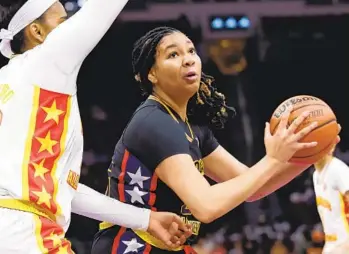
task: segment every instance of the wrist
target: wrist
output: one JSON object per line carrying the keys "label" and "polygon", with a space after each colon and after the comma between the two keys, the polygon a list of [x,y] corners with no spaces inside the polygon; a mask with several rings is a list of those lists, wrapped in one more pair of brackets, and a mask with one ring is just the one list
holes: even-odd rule
{"label": "wrist", "polygon": [[279,160],[276,158],[267,154],[265,157],[265,159],[269,166],[270,165],[274,170],[274,171],[278,171],[283,170],[288,167],[287,166],[288,164]]}
{"label": "wrist", "polygon": [[265,158],[268,162],[269,163],[272,165],[279,166],[281,166],[286,163],[281,161],[280,160],[273,156],[267,154],[266,153]]}
{"label": "wrist", "polygon": [[142,209],[142,222],[141,227],[137,230],[146,231],[149,229],[151,218],[152,211],[149,209]]}

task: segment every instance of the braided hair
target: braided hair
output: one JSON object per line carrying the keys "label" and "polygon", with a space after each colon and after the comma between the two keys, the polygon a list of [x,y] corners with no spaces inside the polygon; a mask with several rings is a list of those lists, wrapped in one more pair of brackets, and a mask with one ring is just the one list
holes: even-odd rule
{"label": "braided hair", "polygon": [[[203,73],[201,75],[201,80],[199,89],[196,94],[189,100],[188,107],[188,113],[189,121],[198,125],[207,125],[211,127],[220,129],[223,128],[230,115],[234,117],[236,113],[234,108],[227,106],[225,102],[225,96],[217,91],[217,89],[213,86],[214,78]],[[150,31],[142,37],[134,44],[134,48],[132,54],[132,61],[133,71],[136,79],[140,84],[142,92],[146,96],[152,94],[153,90],[153,85],[148,79],[148,74],[155,62],[157,47],[163,38],[168,35],[177,32],[181,32],[176,29],[171,27],[159,27]]]}

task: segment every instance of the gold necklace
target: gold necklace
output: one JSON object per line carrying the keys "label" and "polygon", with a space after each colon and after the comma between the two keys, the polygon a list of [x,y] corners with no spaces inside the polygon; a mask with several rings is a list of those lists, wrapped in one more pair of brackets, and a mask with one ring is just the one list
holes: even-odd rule
{"label": "gold necklace", "polygon": [[[167,111],[174,120],[178,123],[179,123],[178,119],[177,118],[173,113],[169,106],[163,101],[159,98],[153,95],[150,95],[149,98],[150,99],[154,100],[160,103]],[[189,141],[192,142],[193,138],[194,140],[194,135],[190,125],[188,121],[188,119],[186,116],[185,122],[187,125],[190,132],[191,137],[186,137],[190,139]],[[188,134],[186,133],[185,133],[186,135]]]}

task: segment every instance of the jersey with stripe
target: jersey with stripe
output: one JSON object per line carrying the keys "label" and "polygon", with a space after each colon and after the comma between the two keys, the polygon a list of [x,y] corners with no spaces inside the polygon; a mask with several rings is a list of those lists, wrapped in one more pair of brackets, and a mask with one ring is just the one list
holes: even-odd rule
{"label": "jersey with stripe", "polygon": [[66,231],[69,225],[71,214],[71,202],[74,196],[78,183],[83,150],[83,136],[76,92],[76,83],[79,70],[84,60],[105,34],[125,5],[128,0],[112,1],[105,1],[91,0],[86,3],[77,13],[51,31],[43,43],[20,55],[15,56],[0,72],[0,199],[13,199],[20,200],[28,209],[28,205],[36,208],[36,212],[40,211],[58,222]]}
{"label": "jersey with stripe", "polygon": [[[218,143],[207,126],[190,125],[180,120],[180,118],[174,111],[154,100],[148,99],[136,111],[116,146],[109,171],[109,180],[108,194],[112,197],[126,203],[159,211],[171,211],[182,217],[184,221],[191,224],[193,229],[193,236],[188,240],[188,245],[195,243],[202,225],[193,215],[180,198],[163,182],[157,177],[155,170],[160,163],[167,158],[177,154],[186,154],[190,155],[197,169],[204,175],[204,164],[202,158],[208,155],[218,147]],[[127,253],[128,247],[127,243],[133,241],[135,247],[138,242],[136,253],[168,253],[146,243],[131,230],[115,227],[103,230],[97,234],[94,244],[93,253]],[[193,253],[193,249],[187,248],[180,253]],[[114,238],[119,240],[114,242]]]}
{"label": "jersey with stripe", "polygon": [[346,200],[345,195],[349,190],[349,167],[343,162],[337,158],[333,158],[321,171],[315,171],[313,175],[314,189],[315,189],[317,208],[323,225],[325,236],[325,244],[324,253],[326,253],[339,244],[349,240],[349,226],[348,222],[349,216],[349,209],[348,200]]}
{"label": "jersey with stripe", "polygon": [[70,220],[71,202],[79,179],[83,148],[82,128],[76,94],[75,72],[70,76],[60,71],[54,63],[50,64],[40,65],[42,47],[38,47],[32,50],[17,56],[10,60],[9,64],[0,70],[0,108],[2,115],[0,130],[0,194],[2,199],[15,199],[29,202],[40,209],[46,214],[52,215],[62,227],[67,228]]}

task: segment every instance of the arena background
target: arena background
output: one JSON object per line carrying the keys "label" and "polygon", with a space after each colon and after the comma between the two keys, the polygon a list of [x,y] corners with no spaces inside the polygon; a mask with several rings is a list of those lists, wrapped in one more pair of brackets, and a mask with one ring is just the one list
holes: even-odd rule
{"label": "arena background", "polygon": [[[107,170],[114,147],[133,111],[143,99],[137,84],[133,79],[131,65],[131,52],[134,41],[150,29],[160,25],[169,25],[180,29],[193,39],[204,62],[204,71],[216,78],[218,88],[227,95],[228,103],[237,108],[238,114],[222,131],[214,132],[221,144],[239,159],[251,166],[264,155],[263,134],[264,124],[279,103],[290,96],[301,94],[310,94],[324,99],[334,110],[342,127],[341,141],[336,152],[337,156],[348,163],[349,125],[347,113],[349,106],[348,88],[349,80],[349,0],[343,0],[284,0],[236,1],[226,0],[131,0],[113,26],[84,63],[78,79],[79,90],[78,94],[85,135],[85,150],[81,181],[101,192],[105,191],[107,180]],[[320,253],[323,238],[316,209],[311,177],[313,169],[310,169],[278,192],[259,202],[243,204],[224,217],[202,229],[202,237],[197,247],[200,254],[224,253],[266,253]],[[98,222],[74,215],[68,235],[78,254],[89,253],[91,241],[98,228]],[[65,7],[72,15],[85,1],[64,0]],[[5,58],[0,59],[2,65],[6,63]]]}

